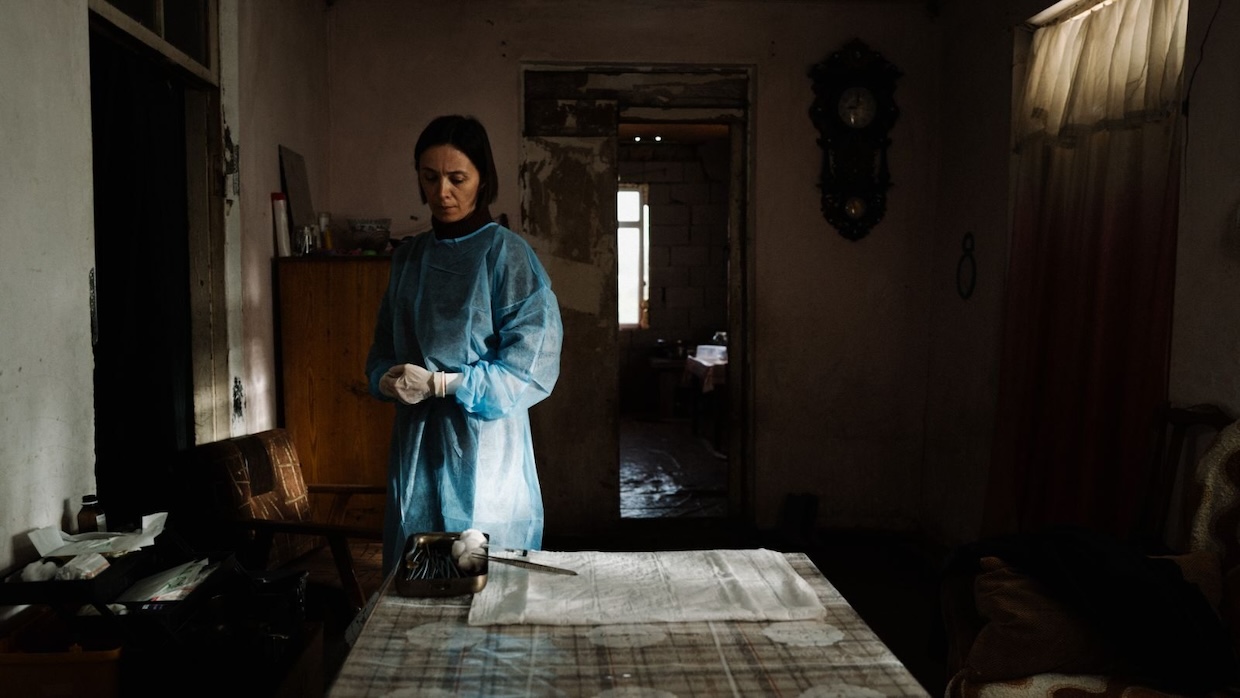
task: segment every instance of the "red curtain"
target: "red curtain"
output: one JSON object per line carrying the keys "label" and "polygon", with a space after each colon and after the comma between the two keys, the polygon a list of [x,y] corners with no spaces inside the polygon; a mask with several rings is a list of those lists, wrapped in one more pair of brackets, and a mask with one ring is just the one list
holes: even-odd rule
{"label": "red curtain", "polygon": [[[1083,525],[1127,537],[1135,531],[1148,484],[1158,408],[1166,398],[1173,288],[1178,189],[1178,151],[1169,124],[1116,134],[1095,133],[1089,146],[1066,148],[1043,142],[1024,154],[1013,224],[996,430],[984,522],[986,534],[1028,531],[1059,522]],[[1161,145],[1140,142],[1152,134]]]}
{"label": "red curtain", "polygon": [[1013,210],[996,424],[982,534],[1025,533],[1054,523],[1079,525],[1135,539],[1150,479],[1156,423],[1167,394],[1181,146],[1179,108],[1188,0],[1116,0],[1035,31],[1026,60],[1015,64],[1024,74],[1014,111]]}

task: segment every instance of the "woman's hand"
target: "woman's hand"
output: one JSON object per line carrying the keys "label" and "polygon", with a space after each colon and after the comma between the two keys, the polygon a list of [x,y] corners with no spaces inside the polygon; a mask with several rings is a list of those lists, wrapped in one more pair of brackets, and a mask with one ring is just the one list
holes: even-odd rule
{"label": "woman's hand", "polygon": [[416,404],[434,395],[433,373],[422,367],[408,363],[391,367],[379,381],[379,388],[381,393],[398,401],[408,405]]}

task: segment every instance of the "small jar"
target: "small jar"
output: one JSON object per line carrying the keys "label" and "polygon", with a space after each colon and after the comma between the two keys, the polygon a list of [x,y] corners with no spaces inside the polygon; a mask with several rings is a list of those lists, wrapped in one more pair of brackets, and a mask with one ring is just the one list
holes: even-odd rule
{"label": "small jar", "polygon": [[334,248],[330,226],[331,217],[329,212],[320,212],[318,215],[319,248],[325,250],[333,250]]}
{"label": "small jar", "polygon": [[77,514],[77,533],[96,532],[106,532],[106,516],[98,501],[97,494],[87,494],[82,497],[82,504]]}

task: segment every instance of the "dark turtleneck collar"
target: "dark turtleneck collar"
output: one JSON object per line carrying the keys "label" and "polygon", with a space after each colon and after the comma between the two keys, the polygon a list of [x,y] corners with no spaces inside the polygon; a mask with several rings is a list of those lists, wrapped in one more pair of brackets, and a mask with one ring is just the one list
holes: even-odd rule
{"label": "dark turtleneck collar", "polygon": [[492,222],[492,218],[486,205],[476,207],[468,216],[455,222],[445,223],[436,218],[432,217],[432,226],[437,240],[458,238],[473,232]]}

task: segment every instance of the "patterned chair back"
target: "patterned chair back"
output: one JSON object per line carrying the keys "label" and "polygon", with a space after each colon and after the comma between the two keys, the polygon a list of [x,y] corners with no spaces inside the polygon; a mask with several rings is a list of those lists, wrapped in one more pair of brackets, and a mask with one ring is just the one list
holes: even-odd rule
{"label": "patterned chair back", "polygon": [[[252,557],[255,536],[251,533],[242,533],[221,524],[252,519],[263,519],[281,521],[307,521],[311,519],[311,506],[296,449],[287,431],[281,428],[196,446],[190,450],[182,471],[184,505],[181,509],[185,520],[182,525],[190,542],[201,549],[205,546],[236,551],[243,565],[275,570],[326,545],[323,538],[300,535],[275,534],[264,565]],[[170,512],[170,525],[175,527],[177,516]]]}
{"label": "patterned chair back", "polygon": [[1240,422],[1233,422],[1220,430],[1196,464],[1193,480],[1197,494],[1197,503],[1190,533],[1190,549],[1195,550],[1209,550],[1219,554],[1224,572],[1240,565]]}

